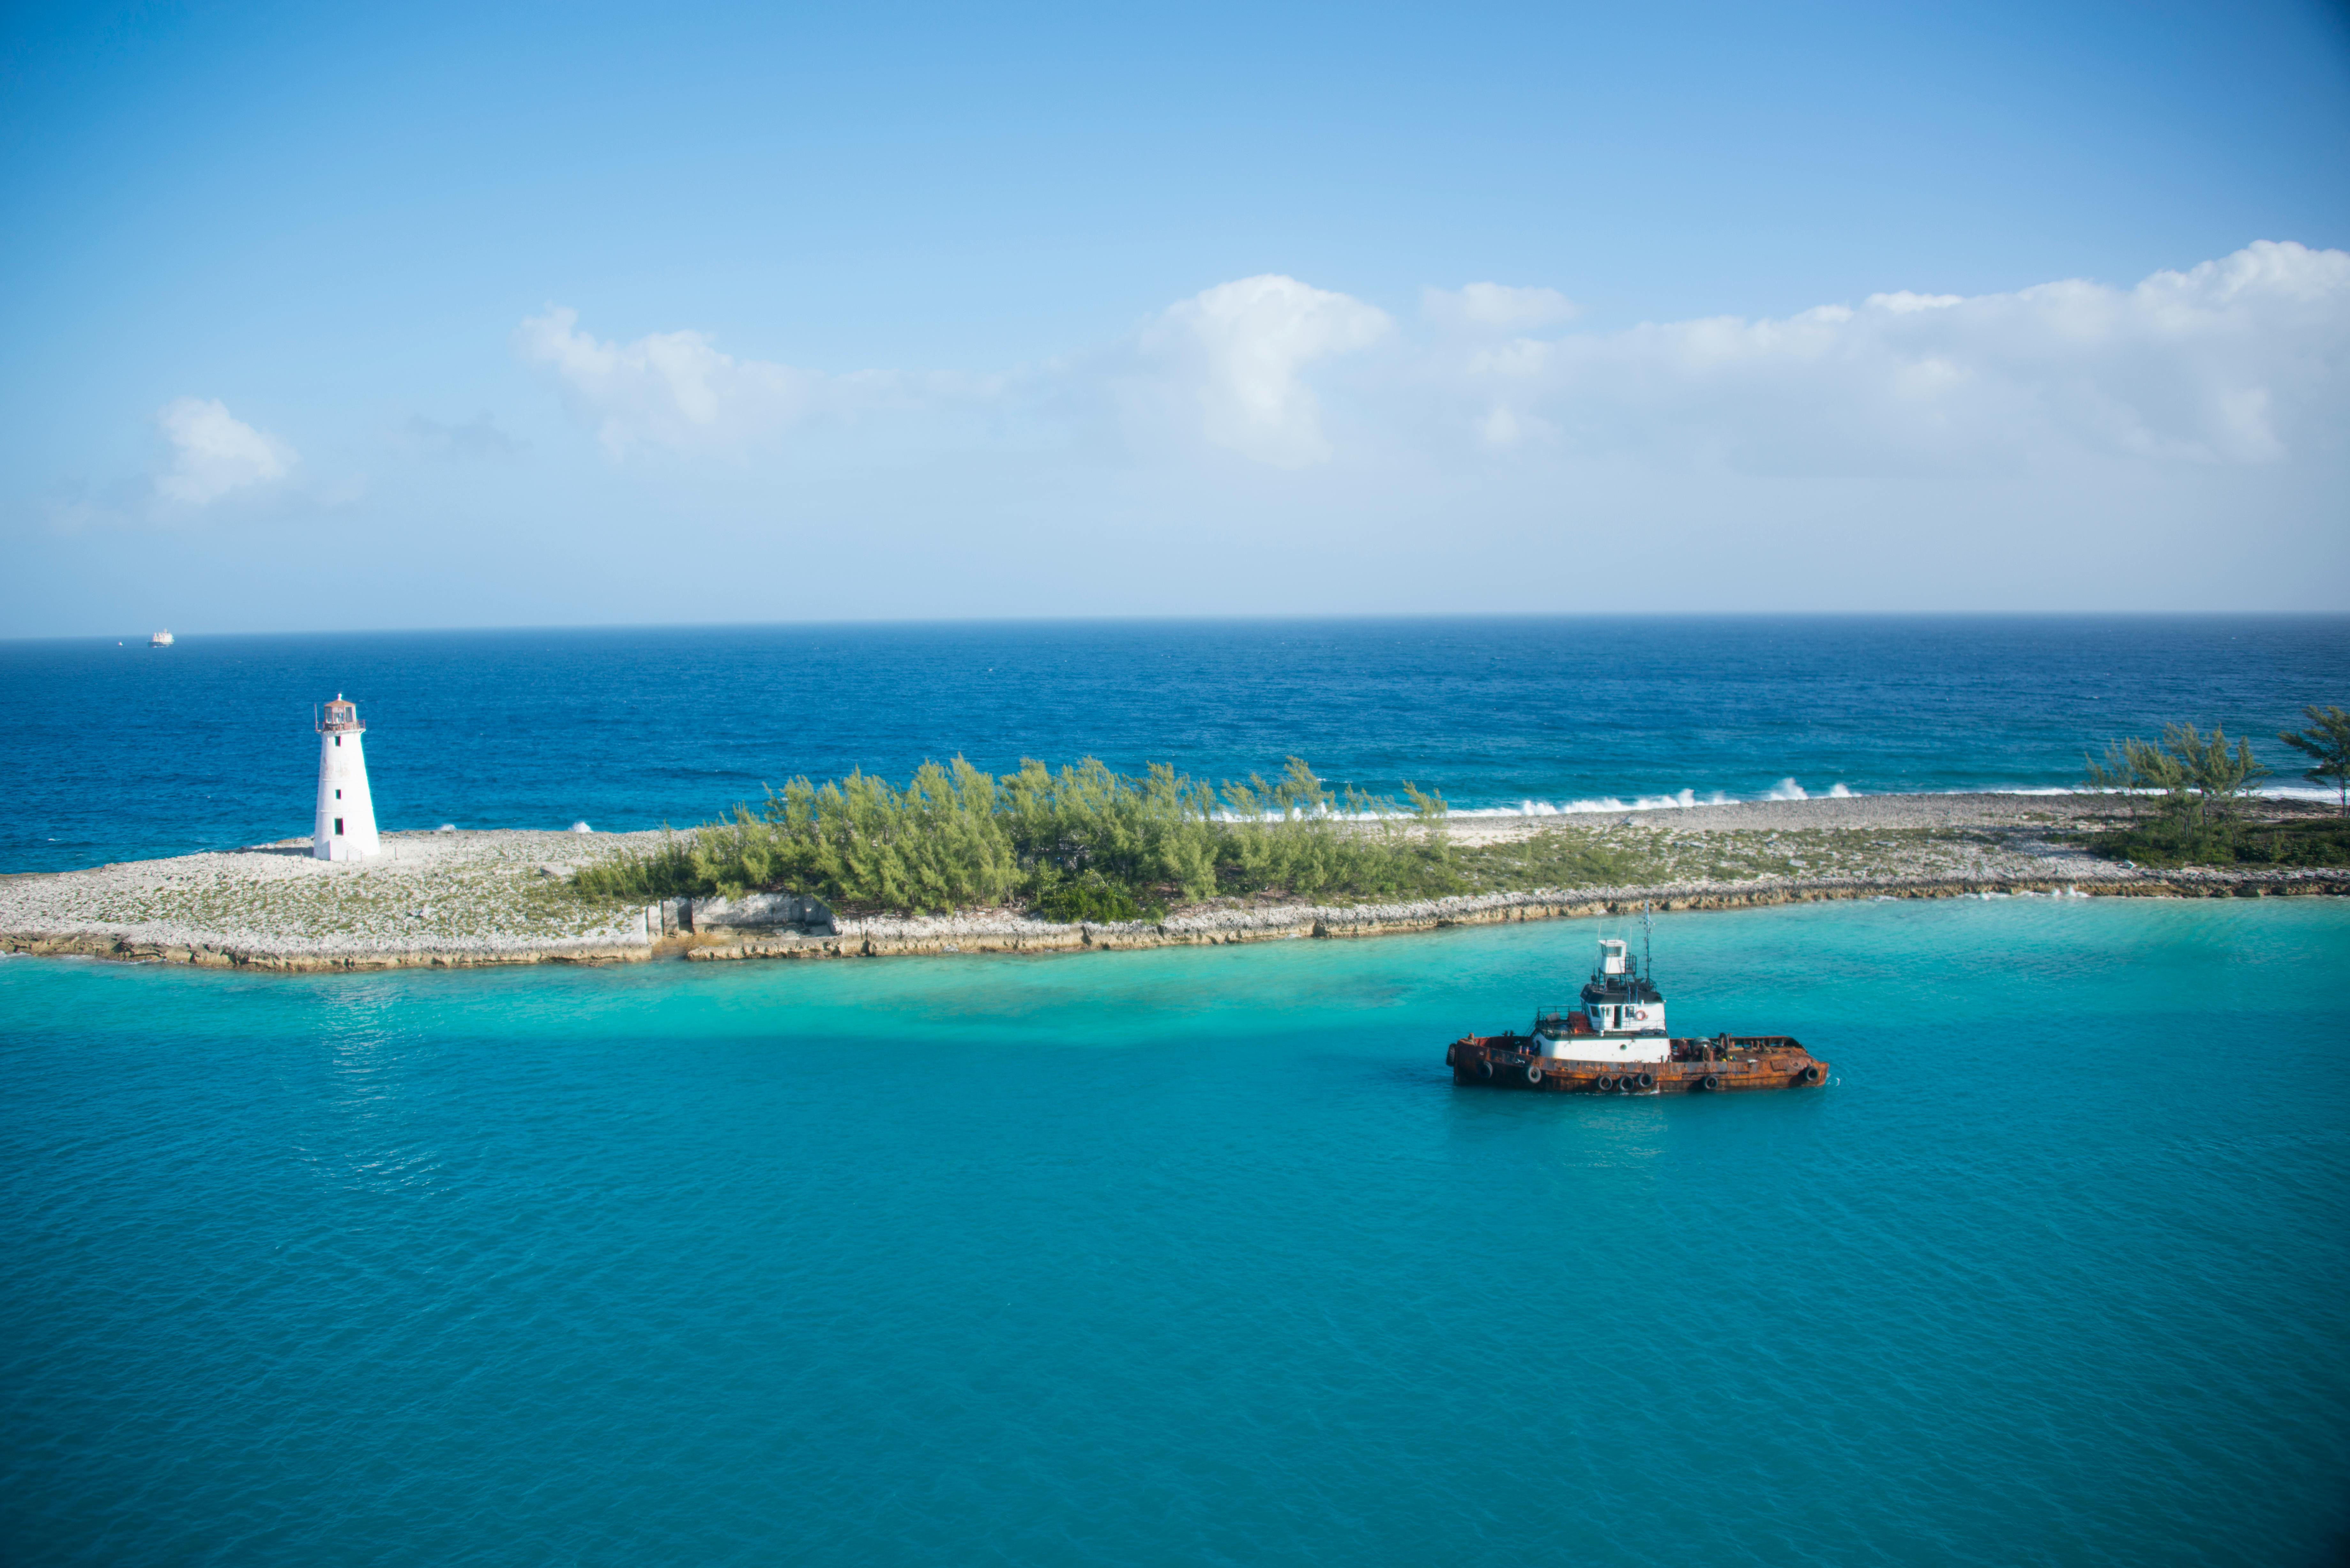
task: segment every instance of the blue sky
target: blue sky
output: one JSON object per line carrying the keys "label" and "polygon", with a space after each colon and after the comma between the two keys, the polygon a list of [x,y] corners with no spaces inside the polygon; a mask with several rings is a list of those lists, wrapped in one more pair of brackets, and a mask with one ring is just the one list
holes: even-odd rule
{"label": "blue sky", "polygon": [[891,617],[1609,609],[2333,608],[2350,592],[2350,25],[2338,6],[2185,6],[755,9],[533,9],[11,8],[1,84],[0,635]]}

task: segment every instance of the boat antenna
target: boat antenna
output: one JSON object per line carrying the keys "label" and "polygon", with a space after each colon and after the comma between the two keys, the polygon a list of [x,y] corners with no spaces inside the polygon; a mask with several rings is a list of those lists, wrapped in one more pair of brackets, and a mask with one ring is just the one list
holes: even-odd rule
{"label": "boat antenna", "polygon": [[1651,939],[1652,926],[1648,902],[1644,900],[1640,924],[1643,931],[1643,946],[1644,950],[1643,969],[1644,976],[1653,983]]}

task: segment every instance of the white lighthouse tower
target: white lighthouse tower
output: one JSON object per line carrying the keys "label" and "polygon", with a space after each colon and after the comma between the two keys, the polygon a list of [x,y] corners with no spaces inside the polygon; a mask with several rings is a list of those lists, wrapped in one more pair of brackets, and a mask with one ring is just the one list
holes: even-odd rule
{"label": "white lighthouse tower", "polygon": [[313,854],[317,858],[337,861],[373,857],[380,850],[362,748],[363,725],[358,718],[355,706],[340,695],[326,705],[316,727],[321,737]]}

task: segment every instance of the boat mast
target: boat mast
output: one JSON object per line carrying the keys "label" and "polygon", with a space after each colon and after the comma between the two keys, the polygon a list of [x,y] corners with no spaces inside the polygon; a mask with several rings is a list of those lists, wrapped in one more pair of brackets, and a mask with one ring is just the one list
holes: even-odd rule
{"label": "boat mast", "polygon": [[1643,974],[1653,986],[1651,939],[1652,925],[1648,902],[1644,899],[1641,923],[1643,933]]}

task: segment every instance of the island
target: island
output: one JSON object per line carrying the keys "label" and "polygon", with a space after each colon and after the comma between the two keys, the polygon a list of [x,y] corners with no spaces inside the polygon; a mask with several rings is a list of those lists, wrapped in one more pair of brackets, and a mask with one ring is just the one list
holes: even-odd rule
{"label": "island", "polygon": [[[380,855],[361,861],[317,859],[308,838],[67,872],[0,876],[0,950],[281,971],[836,957],[997,952],[1062,952],[1428,931],[1451,926],[1657,910],[1714,909],[1819,899],[2044,896],[2256,897],[2350,894],[2350,867],[2321,865],[2146,866],[2094,853],[2100,836],[2126,829],[2139,804],[2107,794],[1891,794],[1734,803],[1566,816],[1428,815],[1399,820],[1326,823],[1321,832],[1380,835],[1407,847],[1440,836],[1464,888],[1437,896],[1304,896],[1274,886],[1242,895],[1179,900],[1120,919],[1005,904],[912,913],[745,888],[642,897],[610,889],[614,864],[674,856],[680,836],[485,830],[384,833]],[[2247,807],[2248,822],[2324,826],[2325,806],[2263,798]]]}

